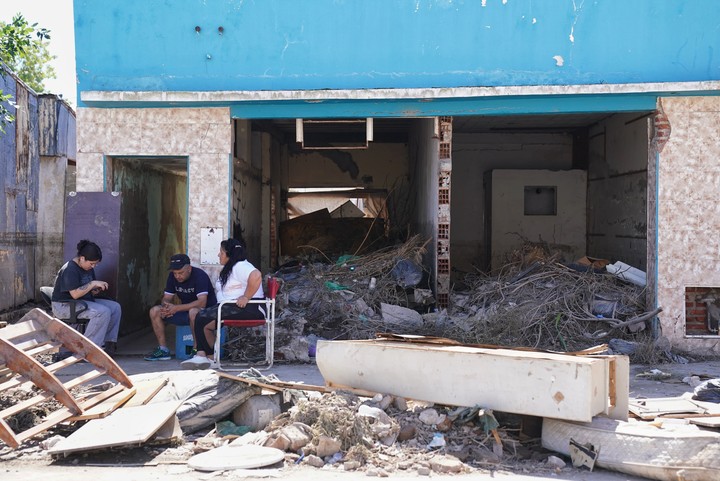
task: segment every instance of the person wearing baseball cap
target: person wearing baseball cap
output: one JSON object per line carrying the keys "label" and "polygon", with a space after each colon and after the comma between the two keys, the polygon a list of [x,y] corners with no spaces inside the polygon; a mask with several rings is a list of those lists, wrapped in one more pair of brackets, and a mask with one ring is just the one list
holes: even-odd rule
{"label": "person wearing baseball cap", "polygon": [[[152,327],[158,341],[158,347],[146,356],[144,360],[151,361],[171,360],[170,351],[167,345],[165,331],[166,324],[189,325],[192,333],[195,315],[199,309],[216,304],[216,298],[214,289],[208,275],[202,269],[192,266],[189,257],[185,254],[180,253],[171,256],[168,267],[169,273],[160,305],[156,305],[150,309],[150,316]],[[172,302],[175,298],[179,299],[177,303]]]}

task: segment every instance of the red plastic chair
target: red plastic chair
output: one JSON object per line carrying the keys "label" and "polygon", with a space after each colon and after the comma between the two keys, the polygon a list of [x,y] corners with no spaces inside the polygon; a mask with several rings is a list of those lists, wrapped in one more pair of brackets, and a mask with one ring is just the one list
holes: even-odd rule
{"label": "red plastic chair", "polygon": [[217,314],[217,334],[214,349],[216,354],[215,358],[219,370],[229,371],[242,369],[230,369],[222,367],[220,356],[221,342],[221,330],[223,327],[236,328],[251,328],[255,327],[266,326],[266,337],[265,344],[266,350],[265,363],[267,366],[263,369],[268,369],[272,367],[274,360],[275,306],[276,297],[280,286],[278,280],[272,276],[267,279],[267,287],[265,290],[266,298],[263,300],[258,299],[249,301],[249,303],[260,304],[265,304],[266,317],[263,319],[245,320],[229,319],[221,319],[221,310],[223,305],[228,304],[234,304],[235,301],[226,301],[219,304]]}

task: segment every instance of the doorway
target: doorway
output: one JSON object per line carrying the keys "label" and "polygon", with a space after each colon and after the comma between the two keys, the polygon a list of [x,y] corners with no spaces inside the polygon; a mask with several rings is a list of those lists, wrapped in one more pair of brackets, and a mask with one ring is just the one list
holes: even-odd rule
{"label": "doorway", "polygon": [[174,253],[186,253],[188,242],[188,159],[184,157],[134,157],[116,156],[106,160],[108,190],[122,192],[119,248],[118,299],[123,309],[122,335],[147,327],[148,309],[160,299],[167,277],[167,261]]}

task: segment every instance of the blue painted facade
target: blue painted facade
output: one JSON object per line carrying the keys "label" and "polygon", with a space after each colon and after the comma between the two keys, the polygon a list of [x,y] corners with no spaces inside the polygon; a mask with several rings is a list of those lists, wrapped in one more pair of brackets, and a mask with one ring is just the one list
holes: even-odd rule
{"label": "blue painted facade", "polygon": [[77,67],[80,91],[241,91],[403,88],[434,88],[703,81],[720,79],[720,2],[713,0],[594,0],[312,0],[217,0],[74,0]]}

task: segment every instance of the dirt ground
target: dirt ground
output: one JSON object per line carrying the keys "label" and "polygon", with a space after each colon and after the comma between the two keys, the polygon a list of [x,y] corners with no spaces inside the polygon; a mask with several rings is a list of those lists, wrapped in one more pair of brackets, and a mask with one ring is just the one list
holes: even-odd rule
{"label": "dirt ground", "polygon": [[[285,462],[271,468],[247,471],[241,470],[213,473],[202,473],[189,468],[186,463],[193,453],[194,442],[206,432],[187,436],[183,443],[173,446],[146,446],[72,456],[60,459],[52,459],[41,446],[42,439],[30,441],[15,451],[0,444],[0,467],[3,479],[18,480],[96,479],[151,480],[206,480],[220,475],[224,479],[268,478],[279,477],[301,480],[308,479],[315,481],[342,477],[346,479],[371,476],[418,477],[418,470],[400,466],[395,469],[381,469],[347,472],[340,463],[319,468],[296,464],[297,456],[288,455]],[[691,386],[682,380],[691,376],[720,377],[720,359],[704,362],[687,364],[631,365],[630,394],[633,398],[645,397],[652,398],[677,396],[693,390]],[[529,462],[519,463],[509,460],[461,474],[452,475],[480,479],[538,480],[547,479],[564,479],[598,481],[636,480],[641,479],[600,469],[590,472],[586,469],[576,469],[569,464],[562,468],[552,468],[545,464],[547,454]],[[451,476],[432,472],[429,476],[438,479]]]}

